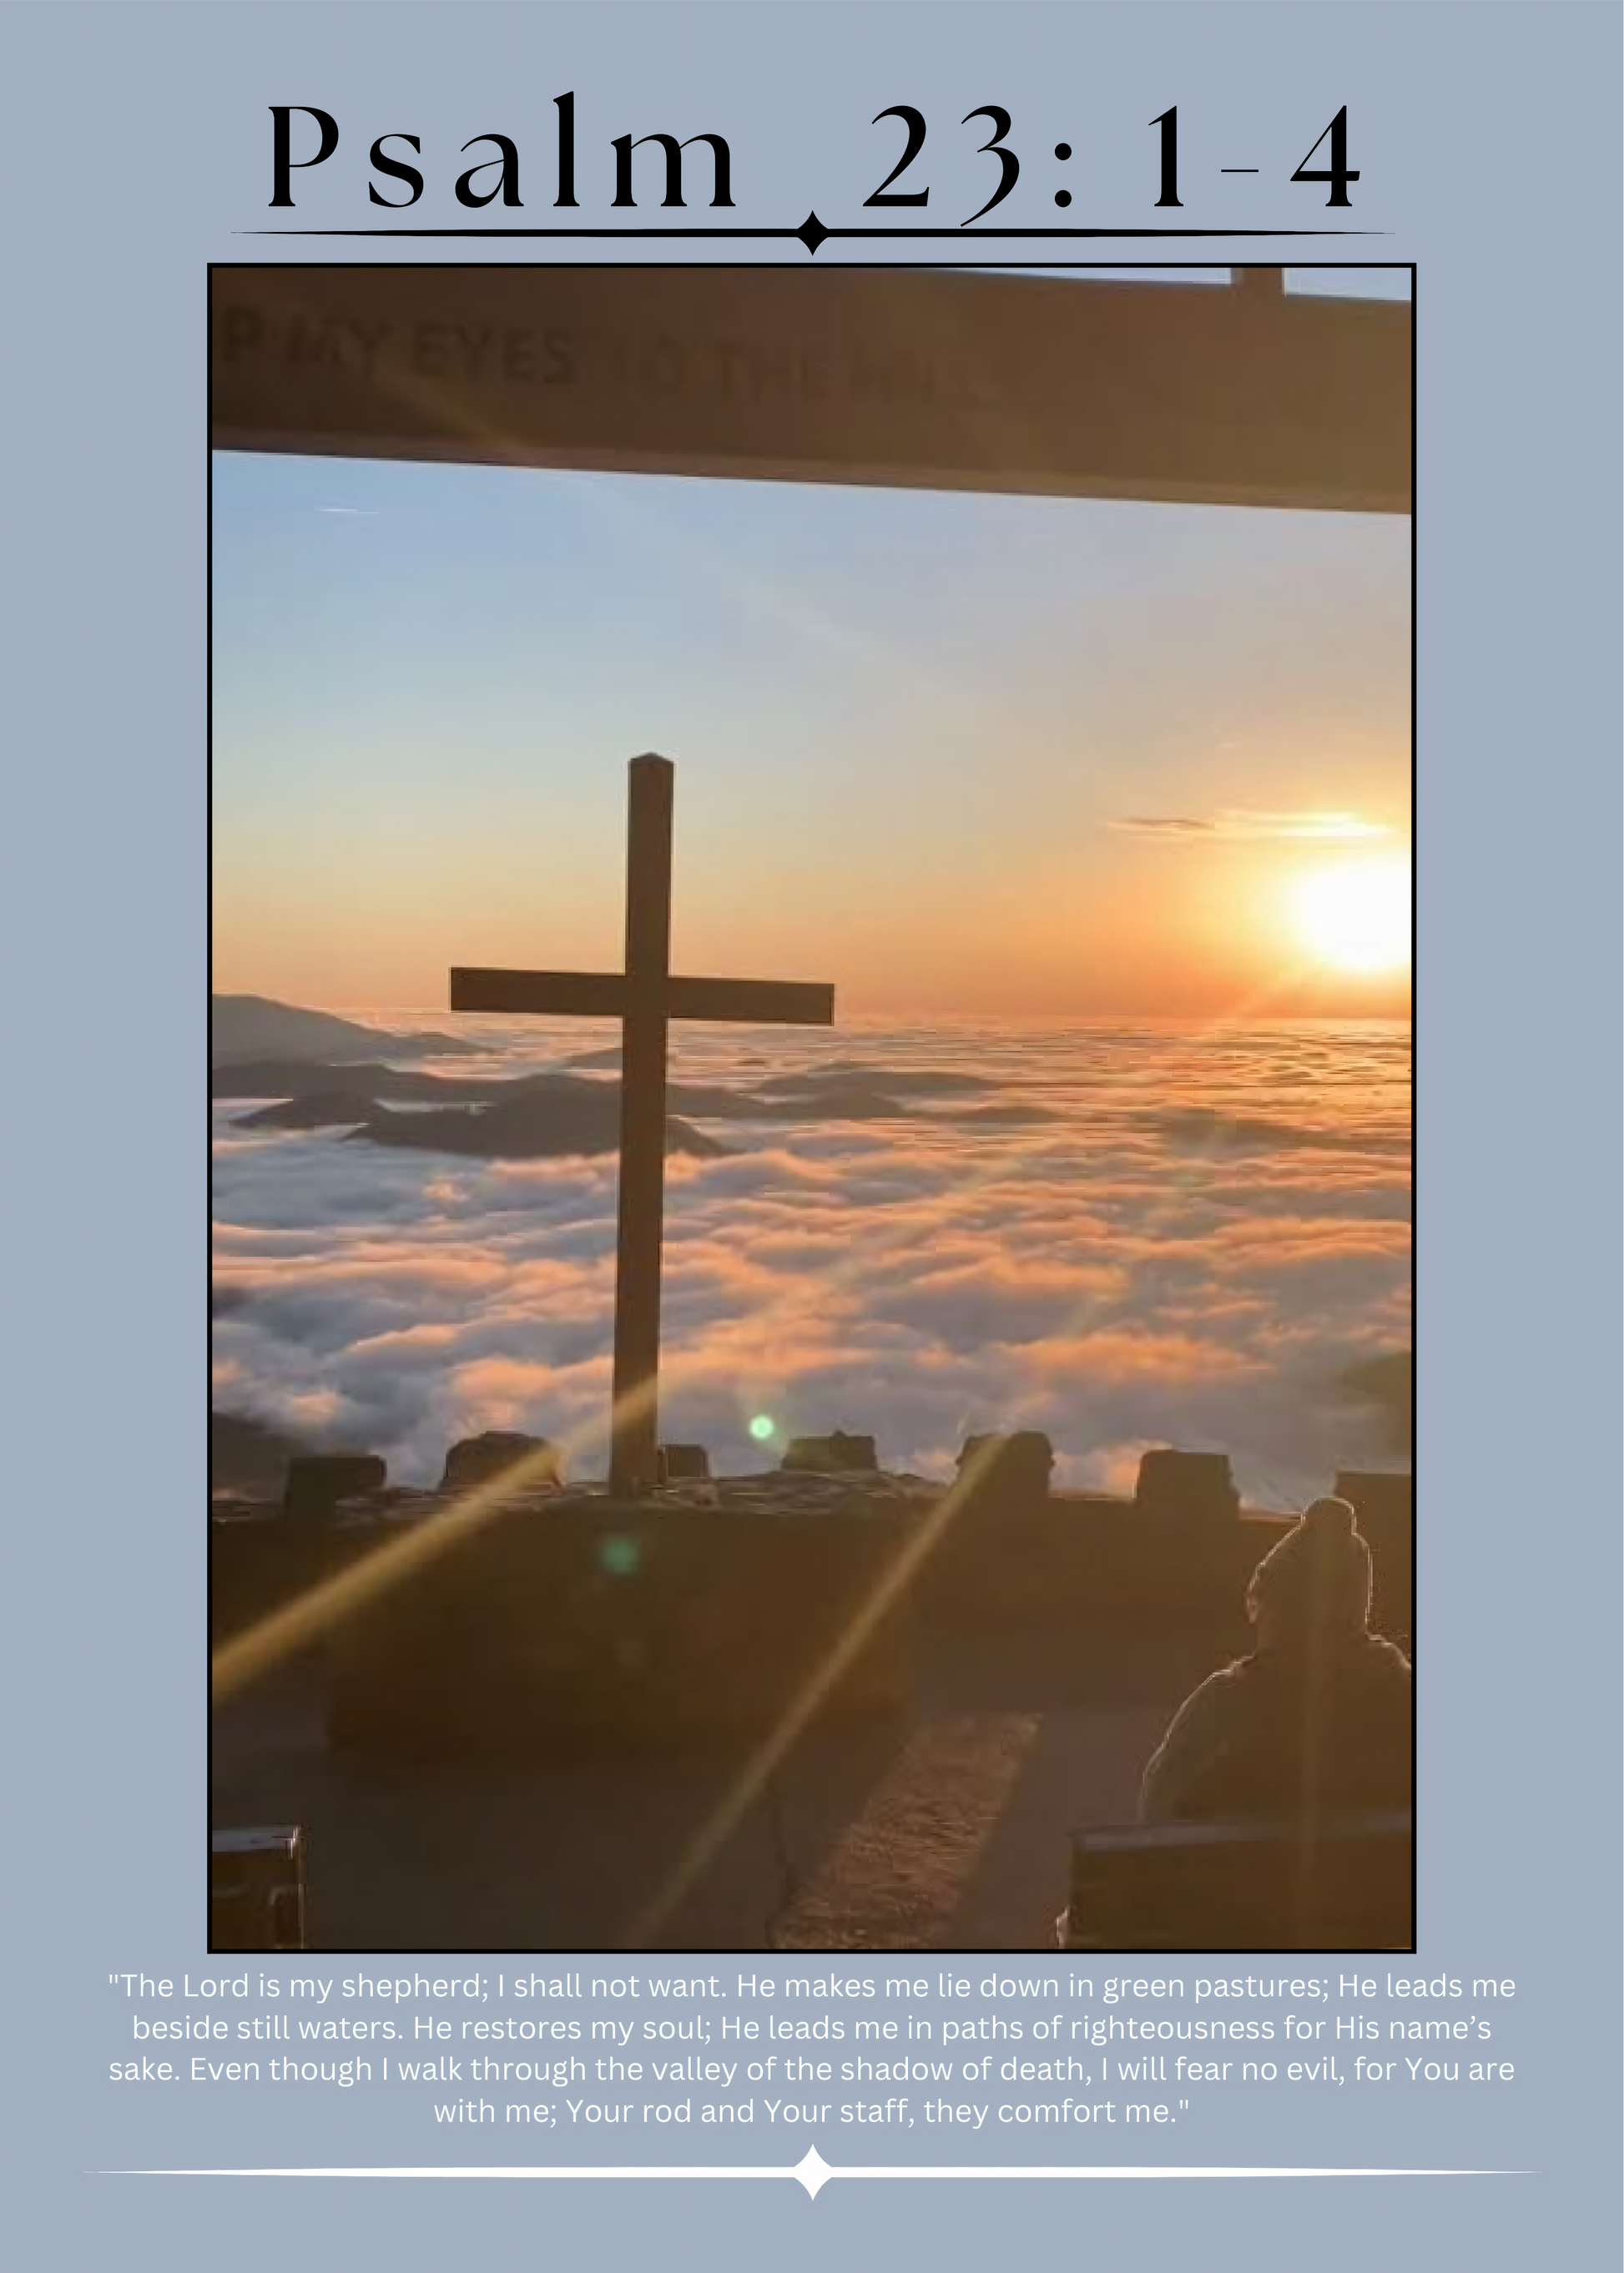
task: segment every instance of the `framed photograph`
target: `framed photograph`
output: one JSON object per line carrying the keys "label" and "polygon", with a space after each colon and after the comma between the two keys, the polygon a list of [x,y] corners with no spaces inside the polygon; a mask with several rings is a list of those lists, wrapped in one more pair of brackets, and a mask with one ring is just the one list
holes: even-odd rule
{"label": "framed photograph", "polygon": [[1413,1614],[1410,1287],[1412,610],[1410,270],[1396,267],[883,272],[817,267],[269,265],[215,270],[211,295],[214,1270],[210,1547],[214,1827],[300,1825],[311,1947],[482,1951],[1410,1947]]}

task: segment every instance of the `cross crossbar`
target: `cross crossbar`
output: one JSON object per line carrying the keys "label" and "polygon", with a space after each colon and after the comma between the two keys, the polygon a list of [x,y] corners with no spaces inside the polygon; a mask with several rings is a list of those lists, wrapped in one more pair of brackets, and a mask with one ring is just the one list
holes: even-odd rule
{"label": "cross crossbar", "polygon": [[[450,972],[450,1007],[454,1011],[622,1017],[627,1009],[627,981],[621,974],[538,971],[462,967]],[[700,977],[673,977],[665,983],[667,1016],[707,1022],[763,1023],[830,1025],[834,1022],[834,988],[831,985],[788,981],[758,981]]]}
{"label": "cross crossbar", "polygon": [[608,974],[460,967],[451,971],[451,1008],[460,1011],[619,1018],[622,1029],[617,1262],[610,1481],[613,1492],[635,1495],[655,1481],[668,1025],[671,1019],[826,1025],[833,1023],[834,989],[826,984],[672,976],[669,970],[671,854],[675,770],[669,761],[650,753],[629,761],[626,968]]}

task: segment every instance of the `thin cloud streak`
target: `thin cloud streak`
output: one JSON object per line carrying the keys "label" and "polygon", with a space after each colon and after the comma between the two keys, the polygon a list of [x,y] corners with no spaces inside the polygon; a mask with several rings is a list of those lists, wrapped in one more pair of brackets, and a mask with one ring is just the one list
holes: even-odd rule
{"label": "thin cloud streak", "polygon": [[1256,812],[1239,808],[1222,810],[1211,817],[1131,815],[1109,820],[1106,826],[1114,832],[1177,841],[1220,843],[1299,842],[1319,844],[1363,844],[1391,838],[1395,832],[1390,825],[1345,811]]}

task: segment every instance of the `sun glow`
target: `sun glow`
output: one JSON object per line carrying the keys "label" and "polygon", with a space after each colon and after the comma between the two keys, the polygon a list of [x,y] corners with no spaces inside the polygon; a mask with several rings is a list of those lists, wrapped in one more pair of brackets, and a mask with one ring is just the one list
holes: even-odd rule
{"label": "sun glow", "polygon": [[1313,869],[1298,877],[1292,891],[1292,911],[1298,937],[1316,960],[1335,971],[1358,975],[1399,971],[1410,964],[1412,940],[1410,868],[1407,859],[1387,857],[1381,859],[1353,860]]}

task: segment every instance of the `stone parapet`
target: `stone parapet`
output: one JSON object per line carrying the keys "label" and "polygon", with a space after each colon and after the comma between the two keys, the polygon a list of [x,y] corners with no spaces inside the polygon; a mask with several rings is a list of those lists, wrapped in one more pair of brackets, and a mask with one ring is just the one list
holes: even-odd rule
{"label": "stone parapet", "polygon": [[[818,1674],[905,1550],[914,1519],[904,1497],[841,1506],[789,1507],[759,1487],[703,1504],[658,1494],[629,1502],[583,1493],[553,1499],[544,1513],[509,1512],[455,1542],[336,1631],[329,1643],[329,1736],[342,1746],[409,1756],[515,1756],[595,1739],[657,1743],[708,1735],[766,1734]],[[905,1710],[912,1698],[907,1605],[894,1604],[818,1699],[818,1718],[851,1718]]]}

